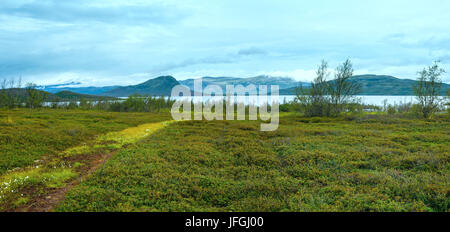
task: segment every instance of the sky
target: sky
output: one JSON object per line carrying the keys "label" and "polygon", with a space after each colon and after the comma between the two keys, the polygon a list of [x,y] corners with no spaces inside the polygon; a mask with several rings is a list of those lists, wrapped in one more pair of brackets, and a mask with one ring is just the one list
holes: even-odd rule
{"label": "sky", "polygon": [[401,78],[416,79],[418,71],[438,60],[447,71],[443,78],[444,82],[450,83],[450,0],[375,0],[371,1],[349,0],[322,0],[312,1],[290,0],[117,0],[0,0],[0,79],[22,77],[23,82],[33,82],[37,84],[57,84],[75,81],[85,86],[99,86],[136,84],[161,75],[171,75],[180,80],[208,76],[250,77],[260,75],[291,77],[300,81],[311,81],[321,60],[326,60],[332,70],[348,58],[352,60],[356,74],[369,74],[391,75]]}

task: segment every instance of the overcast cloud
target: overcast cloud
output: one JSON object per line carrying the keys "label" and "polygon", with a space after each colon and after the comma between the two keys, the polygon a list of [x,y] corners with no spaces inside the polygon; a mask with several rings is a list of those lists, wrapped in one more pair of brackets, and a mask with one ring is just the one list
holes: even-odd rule
{"label": "overcast cloud", "polygon": [[[298,80],[310,80],[314,75],[314,71],[322,59],[327,59],[332,67],[348,58],[352,59],[357,73],[387,74],[403,78],[416,78],[416,71],[440,59],[450,74],[450,2],[446,0],[418,1],[405,0],[391,1],[328,1],[218,0],[154,0],[73,0],[69,1],[53,0],[2,0],[0,4],[0,78],[22,76],[25,81],[32,81],[39,84],[53,84],[79,80],[84,85],[136,84],[159,75],[172,75],[178,79],[183,79],[204,76],[233,76],[248,77],[263,74],[292,77]],[[443,81],[450,82],[448,72]]]}

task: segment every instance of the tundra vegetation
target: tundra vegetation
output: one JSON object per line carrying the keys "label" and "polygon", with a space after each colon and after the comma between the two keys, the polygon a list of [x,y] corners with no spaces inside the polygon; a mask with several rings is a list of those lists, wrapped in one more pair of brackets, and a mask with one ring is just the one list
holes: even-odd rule
{"label": "tundra vegetation", "polygon": [[449,212],[450,194],[450,115],[448,109],[448,97],[435,99],[442,72],[437,62],[419,74],[422,83],[416,87],[419,104],[405,103],[394,105],[373,106],[361,104],[355,96],[360,86],[352,81],[353,68],[349,59],[336,69],[334,79],[329,80],[328,64],[323,61],[310,88],[299,88],[297,100],[280,105],[281,111],[279,129],[273,132],[260,132],[261,121],[189,121],[173,122],[169,113],[173,101],[169,99],[137,95],[121,101],[86,100],[64,104],[43,104],[42,99],[46,97],[30,83],[23,91],[18,91],[19,81],[3,81],[0,98],[0,211],[32,211],[36,210],[71,211],[416,211]]}
{"label": "tundra vegetation", "polygon": [[64,200],[54,210],[61,211],[275,211],[449,211],[449,159],[450,135],[448,129],[450,121],[448,116],[441,116],[431,121],[395,118],[379,115],[369,115],[356,119],[341,117],[334,118],[322,117],[307,118],[295,113],[282,113],[280,127],[276,132],[259,132],[259,123],[255,121],[190,121],[174,123],[134,145],[121,150],[90,178],[70,191]]}
{"label": "tundra vegetation", "polygon": [[71,181],[85,174],[94,163],[102,159],[104,154],[109,154],[122,147],[146,136],[155,126],[141,127],[152,123],[156,123],[170,120],[170,115],[166,113],[123,113],[81,110],[77,109],[69,110],[43,108],[30,110],[26,109],[0,110],[0,211],[8,211],[17,210],[25,206],[32,206],[39,199],[44,197],[53,191],[64,186]]}

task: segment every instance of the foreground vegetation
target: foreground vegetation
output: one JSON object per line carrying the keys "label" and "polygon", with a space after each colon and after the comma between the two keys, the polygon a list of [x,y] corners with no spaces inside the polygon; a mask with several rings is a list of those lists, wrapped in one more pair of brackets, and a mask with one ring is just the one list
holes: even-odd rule
{"label": "foreground vegetation", "polygon": [[106,157],[122,147],[136,142],[155,130],[161,128],[160,124],[152,125],[170,119],[169,114],[114,113],[94,111],[42,109],[38,110],[16,109],[17,110],[0,111],[0,210],[17,210],[25,206],[32,206],[36,204],[35,200],[45,196],[53,191],[63,187],[76,178],[85,175],[96,162],[103,162]]}
{"label": "foreground vegetation", "polygon": [[94,136],[112,131],[117,131],[142,124],[170,119],[170,114],[119,113],[95,111],[69,110],[61,110],[43,109],[37,110],[18,109],[14,110],[0,110],[0,145],[1,149],[0,164],[0,175],[7,170],[15,168],[19,168],[31,165],[36,160],[40,159],[43,155],[52,156],[68,148],[90,141]]}
{"label": "foreground vegetation", "polygon": [[449,129],[450,119],[448,115],[441,115],[432,120],[414,120],[398,117],[366,114],[360,117],[316,118],[306,118],[293,113],[282,114],[279,130],[274,132],[259,132],[259,121],[191,121],[175,123],[149,136],[139,143],[121,150],[91,177],[69,192],[65,200],[54,210],[63,211],[433,211],[448,212],[450,197],[450,136]]}

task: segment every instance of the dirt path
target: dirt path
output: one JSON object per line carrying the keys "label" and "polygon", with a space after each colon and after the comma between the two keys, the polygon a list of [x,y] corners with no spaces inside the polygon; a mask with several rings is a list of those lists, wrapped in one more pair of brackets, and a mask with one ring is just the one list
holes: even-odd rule
{"label": "dirt path", "polygon": [[103,146],[106,150],[110,150],[108,146],[113,145],[115,148],[113,152],[94,154],[85,153],[85,147],[81,146],[66,150],[71,154],[66,161],[72,164],[78,163],[82,163],[83,165],[77,168],[78,177],[66,183],[65,187],[57,188],[44,188],[43,194],[38,192],[42,191],[35,187],[26,188],[26,187],[21,190],[23,194],[30,197],[26,205],[11,209],[11,211],[20,212],[50,212],[60,203],[64,200],[67,193],[88,178],[115,154],[121,149],[123,149],[130,145],[138,142],[157,131],[167,126],[172,122],[167,121],[163,122],[145,124],[134,127],[128,128],[122,131],[116,132],[111,132],[107,134],[99,136],[91,146]]}
{"label": "dirt path", "polygon": [[104,154],[98,155],[91,157],[89,167],[85,168],[83,171],[84,174],[80,176],[76,179],[71,181],[72,182],[67,183],[65,187],[52,190],[48,193],[35,199],[31,199],[31,202],[25,207],[16,209],[17,212],[51,212],[55,206],[56,206],[65,199],[66,193],[75,187],[88,178],[115,154],[118,152],[115,151],[108,154]]}

